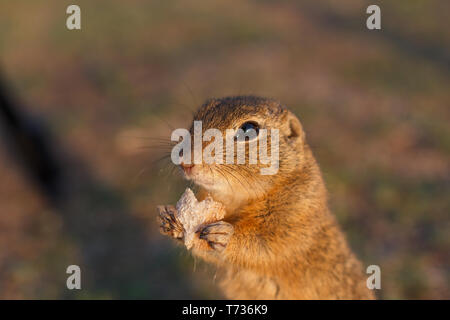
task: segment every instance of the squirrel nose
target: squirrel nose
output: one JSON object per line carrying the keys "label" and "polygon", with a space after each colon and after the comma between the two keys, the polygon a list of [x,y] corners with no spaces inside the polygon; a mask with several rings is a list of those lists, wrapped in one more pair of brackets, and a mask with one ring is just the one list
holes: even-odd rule
{"label": "squirrel nose", "polygon": [[194,168],[194,164],[186,164],[182,162],[181,161],[180,165],[183,170],[187,173],[189,173],[192,168],[193,166]]}

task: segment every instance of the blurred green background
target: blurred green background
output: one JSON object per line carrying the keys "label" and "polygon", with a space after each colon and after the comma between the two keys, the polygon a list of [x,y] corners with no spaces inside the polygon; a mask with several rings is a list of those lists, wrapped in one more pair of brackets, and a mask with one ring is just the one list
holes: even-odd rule
{"label": "blurred green background", "polygon": [[[251,94],[274,97],[293,110],[302,121],[309,141],[320,164],[330,193],[330,204],[347,235],[351,245],[366,266],[373,264],[381,266],[382,282],[378,297],[386,299],[450,299],[449,234],[450,76],[449,72],[450,36],[448,25],[449,0],[376,1],[189,1],[86,1],[1,0],[0,5],[0,65],[15,93],[25,105],[25,111],[44,120],[60,153],[64,155],[70,183],[68,200],[61,209],[50,206],[39,194],[9,152],[2,138],[0,155],[0,298],[221,298],[214,282],[214,269],[194,260],[186,251],[160,235],[155,222],[155,205],[176,202],[187,184],[163,161],[156,161],[166,150],[151,138],[170,138],[171,127],[187,127],[193,111],[207,98],[241,94]],[[382,31],[366,30],[366,9],[369,4],[379,4],[382,12]],[[66,7],[74,2],[81,7],[82,31],[66,30]],[[66,266],[78,264],[82,271],[82,291],[66,290]]]}

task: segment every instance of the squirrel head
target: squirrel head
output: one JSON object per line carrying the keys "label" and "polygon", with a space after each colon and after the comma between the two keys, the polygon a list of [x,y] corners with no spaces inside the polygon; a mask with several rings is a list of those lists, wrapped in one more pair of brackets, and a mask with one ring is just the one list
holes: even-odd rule
{"label": "squirrel head", "polygon": [[[301,167],[304,153],[305,136],[301,123],[293,113],[276,101],[271,99],[252,96],[235,96],[208,100],[196,111],[190,130],[191,139],[193,148],[191,154],[195,153],[195,139],[201,148],[202,154],[201,162],[187,164],[182,162],[180,166],[186,178],[201,186],[217,198],[229,197],[246,199],[262,197],[276,183],[284,180]],[[209,154],[215,161],[207,160]]]}

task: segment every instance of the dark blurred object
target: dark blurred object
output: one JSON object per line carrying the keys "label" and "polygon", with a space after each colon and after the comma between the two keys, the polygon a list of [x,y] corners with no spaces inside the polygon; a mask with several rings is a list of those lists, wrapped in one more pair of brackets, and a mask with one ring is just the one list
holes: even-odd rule
{"label": "dark blurred object", "polygon": [[[0,116],[6,135],[6,140],[12,152],[13,157],[17,159],[28,176],[34,181],[38,188],[47,198],[49,203],[60,215],[65,229],[78,244],[83,257],[77,263],[89,272],[84,277],[84,284],[94,296],[124,298],[179,298],[186,295],[197,297],[189,281],[184,279],[175,261],[176,257],[167,253],[163,247],[154,245],[147,235],[146,225],[131,214],[131,210],[122,195],[114,189],[97,180],[85,166],[79,156],[61,147],[59,141],[53,141],[50,133],[45,128],[45,122],[34,116],[26,114],[20,104],[12,99],[4,82],[0,86]],[[64,291],[62,298],[78,298],[76,291]],[[163,271],[159,266],[161,262],[166,266]]]}
{"label": "dark blurred object", "polygon": [[61,167],[52,151],[50,135],[46,131],[40,119],[25,114],[17,101],[14,100],[2,77],[0,75],[0,116],[6,137],[6,141],[12,150],[13,155],[24,168],[27,173],[48,198],[53,202],[58,201],[62,193],[61,172]]}

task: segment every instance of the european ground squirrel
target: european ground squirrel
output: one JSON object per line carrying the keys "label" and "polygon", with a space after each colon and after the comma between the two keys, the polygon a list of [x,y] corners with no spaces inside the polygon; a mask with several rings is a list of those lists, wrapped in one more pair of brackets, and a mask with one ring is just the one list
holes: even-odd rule
{"label": "european ground squirrel", "polygon": [[[184,176],[200,187],[197,197],[199,201],[209,197],[224,205],[225,212],[222,220],[205,222],[197,227],[191,243],[193,254],[216,265],[221,272],[220,285],[226,297],[232,299],[373,299],[373,294],[367,287],[360,263],[349,248],[345,238],[327,204],[327,193],[319,167],[306,141],[301,123],[293,113],[276,101],[264,98],[249,96],[241,96],[208,100],[194,115],[194,121],[202,121],[202,131],[215,127],[225,135],[227,129],[256,129],[257,134],[261,129],[279,129],[279,164],[276,174],[261,175],[260,170],[263,165],[246,162],[242,164],[213,163],[187,164],[182,162],[180,167]],[[177,215],[177,209],[173,206],[160,206],[158,216],[161,233],[183,240],[185,231]],[[272,151],[269,142],[268,153]],[[189,134],[194,134],[192,126]],[[208,144],[203,141],[202,148]],[[249,155],[247,148],[245,155]]]}

